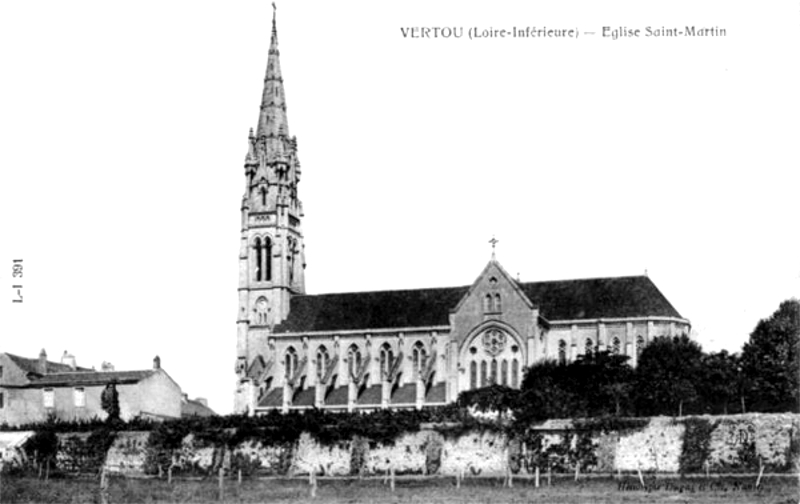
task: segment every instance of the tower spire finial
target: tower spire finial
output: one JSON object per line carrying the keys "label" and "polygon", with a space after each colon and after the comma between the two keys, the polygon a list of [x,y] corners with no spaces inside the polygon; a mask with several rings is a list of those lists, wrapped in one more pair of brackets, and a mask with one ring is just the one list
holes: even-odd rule
{"label": "tower spire finial", "polygon": [[489,242],[492,246],[492,260],[495,260],[496,256],[495,252],[496,244],[500,241],[496,239],[494,235],[493,235],[491,240],[489,240]]}
{"label": "tower spire finial", "polygon": [[275,2],[272,2],[273,13],[272,26],[272,30],[273,34],[275,34],[277,30],[276,29],[276,13],[277,9],[276,4]]}

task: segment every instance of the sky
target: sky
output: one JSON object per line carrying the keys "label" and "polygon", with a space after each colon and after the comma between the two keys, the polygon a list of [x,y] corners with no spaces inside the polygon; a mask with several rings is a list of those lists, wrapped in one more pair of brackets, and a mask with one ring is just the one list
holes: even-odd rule
{"label": "sky", "polygon": [[[797,223],[800,123],[799,18],[797,2],[651,1],[295,1],[277,4],[277,19],[290,132],[297,137],[303,172],[298,192],[305,209],[306,291],[317,293],[470,285],[491,257],[490,238],[497,237],[497,259],[510,274],[529,281],[647,274],[682,315],[691,321],[693,335],[706,351],[739,351],[760,318],[769,317],[783,300],[800,295],[800,240]],[[230,413],[233,405],[240,212],[248,129],[256,126],[273,10],[267,1],[213,2],[175,0],[168,2],[37,1],[0,3],[0,351],[33,357],[44,347],[53,361],[67,350],[86,368],[109,361],[119,369],[149,369],[154,355],[190,397],[206,397],[217,412]],[[578,38],[470,38],[468,32],[517,28],[576,29]],[[645,29],[693,26],[725,28],[726,37],[644,37]],[[402,35],[408,27],[463,28],[462,38],[410,38]],[[602,37],[603,29],[640,30],[640,37]],[[23,278],[11,278],[14,258],[23,260]]]}

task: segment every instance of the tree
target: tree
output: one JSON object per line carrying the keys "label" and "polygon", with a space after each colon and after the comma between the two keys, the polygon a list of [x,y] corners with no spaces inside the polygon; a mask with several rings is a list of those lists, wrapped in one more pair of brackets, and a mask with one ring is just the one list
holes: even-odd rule
{"label": "tree", "polygon": [[521,385],[520,398],[514,410],[515,419],[521,426],[551,418],[567,418],[573,415],[581,398],[574,395],[571,388],[568,366],[553,360],[545,360],[534,364],[527,369]]}
{"label": "tree", "polygon": [[703,354],[700,345],[684,334],[672,337],[666,336],[657,337],[642,350],[636,372],[635,400],[639,414],[648,415],[668,414],[682,416],[685,412],[684,407],[693,404],[698,396],[695,385],[702,380],[701,369]]}
{"label": "tree", "polygon": [[728,414],[729,403],[739,398],[739,390],[742,385],[739,374],[739,356],[735,354],[729,354],[726,350],[715,353],[705,354],[702,360],[702,379],[700,391],[705,412],[715,414],[721,413]]}
{"label": "tree", "polygon": [[107,422],[114,422],[120,420],[120,414],[119,397],[116,388],[116,382],[114,381],[107,384],[101,395],[101,408],[108,413]]}
{"label": "tree", "polygon": [[628,363],[629,357],[608,351],[596,351],[582,355],[575,361],[568,366],[568,372],[572,377],[573,393],[580,395],[584,398],[585,411],[575,411],[574,416],[590,416],[621,415],[632,386],[633,370]]}
{"label": "tree", "polygon": [[782,302],[778,309],[769,318],[760,320],[742,351],[742,371],[749,386],[745,392],[752,411],[792,411],[797,412],[800,405],[798,398],[800,387],[800,352],[797,348],[800,344],[800,302],[796,298]]}

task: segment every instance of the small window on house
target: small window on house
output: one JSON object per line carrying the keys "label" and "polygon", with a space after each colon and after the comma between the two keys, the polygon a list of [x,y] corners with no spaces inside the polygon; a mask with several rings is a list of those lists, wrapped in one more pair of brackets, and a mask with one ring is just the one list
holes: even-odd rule
{"label": "small window on house", "polygon": [[615,337],[612,341],[612,353],[615,355],[619,355],[621,351],[621,342],[619,338]]}
{"label": "small window on house", "polygon": [[85,391],[83,387],[79,387],[72,390],[73,391],[74,403],[75,407],[85,407],[86,404],[85,399]]}
{"label": "small window on house", "polygon": [[0,409],[3,409],[4,407],[4,395],[1,391],[0,393]]}
{"label": "small window on house", "polygon": [[558,362],[561,364],[566,364],[567,360],[567,345],[565,340],[559,340],[558,349]]}
{"label": "small window on house", "polygon": [[43,389],[43,404],[45,408],[54,408],[54,389]]}
{"label": "small window on house", "polygon": [[636,354],[637,362],[645,345],[645,343],[644,339],[640,334],[636,339]]}
{"label": "small window on house", "polygon": [[592,354],[593,344],[592,340],[588,337],[585,342],[585,346],[584,355],[588,356]]}

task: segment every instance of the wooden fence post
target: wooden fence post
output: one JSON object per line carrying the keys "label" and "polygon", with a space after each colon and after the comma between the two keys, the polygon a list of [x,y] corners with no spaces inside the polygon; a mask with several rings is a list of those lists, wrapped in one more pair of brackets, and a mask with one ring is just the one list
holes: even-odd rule
{"label": "wooden fence post", "polygon": [[548,486],[551,486],[552,478],[552,464],[550,463],[548,463],[548,467],[547,480]]}
{"label": "wooden fence post", "polygon": [[100,500],[101,504],[108,504],[108,483],[105,466],[103,466],[101,470],[100,481]]}
{"label": "wooden fence post", "polygon": [[540,486],[540,469],[538,465],[536,466],[535,467],[535,488],[539,488]]}
{"label": "wooden fence post", "polygon": [[218,478],[219,496],[219,500],[222,501],[224,500],[224,467],[221,465],[219,469]]}
{"label": "wooden fence post", "polygon": [[311,484],[310,494],[311,498],[315,498],[317,493],[317,483],[316,470],[312,471]]}
{"label": "wooden fence post", "polygon": [[241,485],[242,483],[242,472],[241,468],[239,468],[238,473],[238,485]]}
{"label": "wooden fence post", "polygon": [[168,484],[172,485],[172,465],[170,465],[170,467],[168,469],[168,475],[167,473],[168,479]]}
{"label": "wooden fence post", "polygon": [[393,464],[390,469],[390,488],[393,493],[395,490],[395,469]]}
{"label": "wooden fence post", "polygon": [[758,476],[756,481],[755,488],[759,490],[761,481],[764,471],[765,467],[763,463],[763,461],[760,456],[759,459],[759,463],[760,467]]}
{"label": "wooden fence post", "polygon": [[509,488],[513,488],[513,472],[509,466],[508,471],[508,486]]}
{"label": "wooden fence post", "polygon": [[461,485],[461,471],[460,471],[456,473],[456,488],[459,489],[460,489]]}
{"label": "wooden fence post", "polygon": [[575,468],[575,473],[574,480],[577,482],[579,478],[580,464],[579,460],[578,462],[577,460]]}
{"label": "wooden fence post", "polygon": [[637,471],[638,475],[642,488],[645,488],[645,484],[642,473],[640,466],[639,468],[638,466]]}

